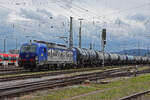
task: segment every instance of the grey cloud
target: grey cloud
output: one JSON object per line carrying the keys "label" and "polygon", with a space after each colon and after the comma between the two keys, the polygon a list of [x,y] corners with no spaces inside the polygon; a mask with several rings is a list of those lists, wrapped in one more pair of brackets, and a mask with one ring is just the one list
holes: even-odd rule
{"label": "grey cloud", "polygon": [[31,9],[23,9],[22,7],[21,12],[22,16],[23,16],[30,19],[35,20],[42,20],[43,17],[42,14],[36,11],[34,11]]}
{"label": "grey cloud", "polygon": [[[30,39],[34,38],[31,38],[25,39],[25,35],[32,35],[36,37],[34,39],[36,39],[54,42],[59,42],[64,43],[64,41],[59,39],[53,38],[56,36],[60,36],[64,35],[69,36],[69,18],[65,17],[66,14],[65,11],[63,15],[53,16],[55,14],[51,13],[50,8],[46,9],[46,6],[44,10],[44,8],[39,8],[35,9],[36,7],[32,8],[32,6],[28,8],[21,8],[20,11],[20,16],[29,19],[31,19],[31,24],[33,25],[30,25],[30,23],[22,21],[20,22],[14,22],[19,25],[13,29],[11,25],[14,23],[6,23],[8,19],[7,17],[11,12],[11,11],[4,8],[0,8],[0,18],[1,18],[6,22],[0,25],[1,29],[1,33],[12,33],[18,37],[20,44],[26,42]],[[150,24],[146,24],[146,30],[144,30],[138,27],[130,25],[130,23],[125,22],[125,21],[118,17],[118,19],[116,19],[114,23],[107,24],[107,50],[110,51],[114,51],[118,48],[120,49],[124,47],[118,47],[120,46],[127,45],[127,46],[132,48],[133,44],[137,44],[137,41],[141,41],[144,43],[150,41],[141,35],[147,32],[150,32]],[[95,24],[94,25],[92,21],[90,22],[86,22],[86,20],[83,20],[82,35],[83,42],[82,44],[84,48],[89,47],[89,43],[93,43],[95,45],[94,49],[100,50],[101,29],[103,28],[103,23]],[[90,5],[87,7],[91,8],[96,7],[98,9],[100,5],[101,5],[105,3],[103,1],[102,4],[100,4],[101,0],[93,0],[95,1],[87,0],[82,0],[84,1],[78,0],[62,0],[61,3],[66,6],[69,10],[74,2],[79,4],[81,3],[85,3],[85,5]],[[74,19],[73,22],[74,42],[75,45],[78,46],[78,41],[79,25],[79,21]],[[124,16],[127,20],[131,20],[144,21],[148,18],[145,15],[136,13],[138,14],[136,14],[131,16]],[[48,17],[52,16],[53,18],[51,19]],[[56,10],[61,11],[61,8]],[[137,37],[138,36],[133,37],[135,35],[140,35]],[[94,5],[96,5],[95,6],[91,6]],[[46,23],[41,23],[44,22]],[[20,27],[23,26],[25,27]],[[140,36],[141,38],[138,37]]]}
{"label": "grey cloud", "polygon": [[2,22],[3,20],[8,21],[5,19],[8,19],[8,17],[11,12],[12,11],[6,8],[0,7],[0,18]]}
{"label": "grey cloud", "polygon": [[37,9],[37,12],[45,14],[50,17],[54,16],[52,14],[52,13],[44,9]]}
{"label": "grey cloud", "polygon": [[146,20],[148,18],[144,15],[142,14],[134,14],[136,15],[128,16],[128,18],[133,20],[142,22]]}

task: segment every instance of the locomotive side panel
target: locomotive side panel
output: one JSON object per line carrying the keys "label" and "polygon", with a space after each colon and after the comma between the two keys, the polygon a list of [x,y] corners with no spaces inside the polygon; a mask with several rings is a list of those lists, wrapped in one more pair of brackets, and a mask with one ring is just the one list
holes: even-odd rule
{"label": "locomotive side panel", "polygon": [[73,51],[69,50],[59,49],[50,48],[48,51],[48,62],[51,63],[73,63]]}

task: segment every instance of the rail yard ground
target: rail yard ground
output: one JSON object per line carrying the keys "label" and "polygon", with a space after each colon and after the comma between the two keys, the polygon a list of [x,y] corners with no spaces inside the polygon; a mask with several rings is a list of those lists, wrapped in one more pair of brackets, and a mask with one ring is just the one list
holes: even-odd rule
{"label": "rail yard ground", "polygon": [[[141,74],[143,75],[139,75],[136,77],[133,75],[129,77],[124,77],[110,78],[98,80],[97,82],[93,81],[90,82],[86,81],[79,85],[67,86],[69,87],[61,88],[57,88],[53,89],[36,91],[32,93],[23,95],[19,97],[11,98],[10,99],[11,100],[102,100],[117,100],[122,97],[136,93],[144,91],[150,89],[150,74]],[[150,70],[149,67],[150,66],[145,66],[137,68],[139,71],[146,70]],[[10,100],[9,99],[8,97],[6,100]],[[134,69],[130,70],[133,71],[133,70]]]}
{"label": "rail yard ground", "polygon": [[95,83],[86,84],[71,86],[68,87],[51,90],[38,91],[29,95],[25,95],[21,97],[10,99],[13,100],[117,100],[122,97],[133,94],[135,93],[144,91],[150,89],[150,74],[145,74],[147,75],[143,75],[135,77],[125,77],[112,79],[106,79],[102,81],[107,81],[109,80],[109,83],[105,84]]}
{"label": "rail yard ground", "polygon": [[[92,72],[94,72],[107,70],[115,68],[119,68],[121,66],[104,66],[106,67],[102,67],[88,68],[72,69],[64,70],[48,71],[32,72],[28,71],[22,72],[22,70],[16,72],[16,70],[13,74],[13,72],[11,73],[8,71],[4,72],[3,70],[2,73],[0,75],[0,82],[5,80],[6,82],[6,80],[9,81],[12,79],[13,80],[21,79],[24,78],[22,79],[33,78],[37,78],[47,76],[63,74],[80,72],[82,73],[83,72],[89,72],[87,71]],[[142,70],[150,68],[147,66],[142,67],[144,66],[140,67],[139,66],[139,70]],[[129,68],[134,69],[133,66],[122,66],[122,68]]]}

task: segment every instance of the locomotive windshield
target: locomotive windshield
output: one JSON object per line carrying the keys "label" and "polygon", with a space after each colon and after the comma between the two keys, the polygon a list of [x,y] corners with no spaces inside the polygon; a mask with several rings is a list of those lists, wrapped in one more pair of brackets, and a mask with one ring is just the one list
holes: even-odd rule
{"label": "locomotive windshield", "polygon": [[36,47],[38,46],[34,45],[25,45],[27,46],[22,46],[21,48],[21,52],[26,53],[30,53],[28,52],[32,53],[36,52]]}

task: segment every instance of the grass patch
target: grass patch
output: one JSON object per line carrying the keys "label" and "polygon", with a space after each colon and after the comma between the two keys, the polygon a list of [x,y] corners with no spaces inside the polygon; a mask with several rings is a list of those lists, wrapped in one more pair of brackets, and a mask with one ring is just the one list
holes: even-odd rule
{"label": "grass patch", "polygon": [[120,87],[116,88],[106,91],[90,95],[74,99],[72,100],[116,100],[122,97],[133,94],[139,92],[149,89],[149,87],[150,81],[149,83],[145,83],[143,86],[143,83],[139,84],[136,84],[136,86],[131,84],[126,87]]}
{"label": "grass patch", "polygon": [[95,87],[86,87],[80,86],[76,88],[68,88],[53,92],[45,96],[37,97],[30,100],[61,100],[62,98],[66,98],[71,97],[76,95],[80,95],[81,94],[86,93],[97,90]]}
{"label": "grass patch", "polygon": [[[146,74],[148,75],[144,75],[128,79],[123,79],[112,82],[108,84],[90,84],[89,86],[79,85],[81,86],[70,87],[53,91],[49,90],[45,93],[38,92],[38,93],[33,94],[32,98],[28,98],[28,100],[60,100],[71,97],[79,95],[88,93],[99,90],[105,90],[94,94],[90,94],[90,95],[77,98],[73,99],[74,100],[114,100],[119,98],[125,96],[135,93],[143,91],[149,89],[150,83],[150,74]],[[25,100],[27,99],[23,99],[21,100]]]}
{"label": "grass patch", "polygon": [[[108,88],[114,87],[118,87],[116,88],[112,88],[111,90],[107,90],[103,92],[99,92],[95,94],[89,95],[85,97],[82,97],[78,98],[78,99],[79,100],[116,100],[122,97],[133,94],[139,92],[144,91],[150,89],[150,74],[148,75],[138,76],[138,77],[125,80],[113,82],[107,85],[109,87],[104,86],[102,87],[98,85],[93,85],[95,86],[99,88],[99,87],[103,88],[107,88],[110,87]],[[74,99],[72,100],[78,100],[76,99]]]}

